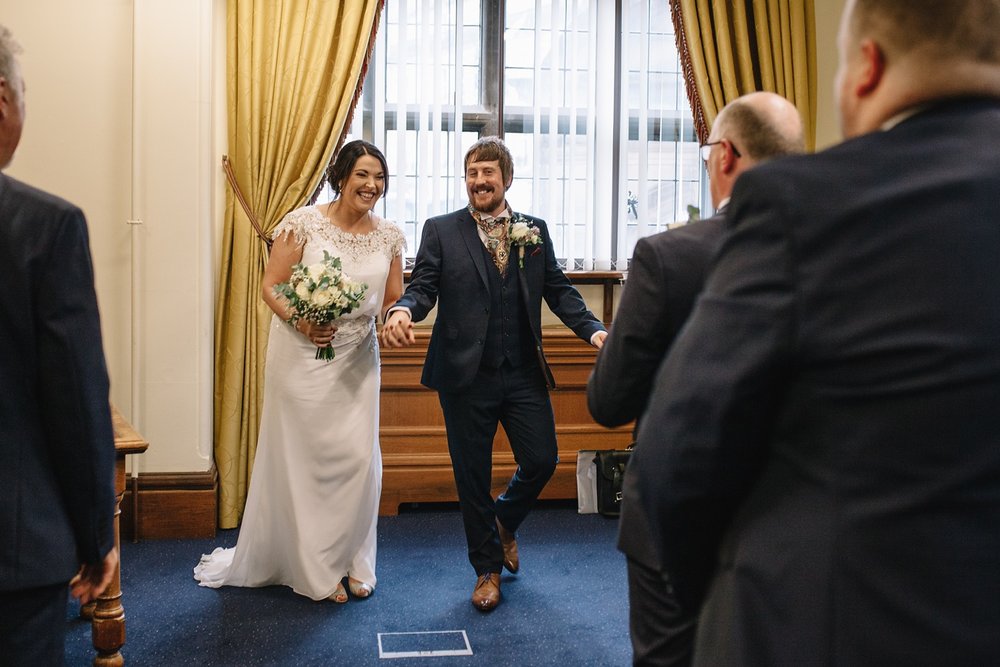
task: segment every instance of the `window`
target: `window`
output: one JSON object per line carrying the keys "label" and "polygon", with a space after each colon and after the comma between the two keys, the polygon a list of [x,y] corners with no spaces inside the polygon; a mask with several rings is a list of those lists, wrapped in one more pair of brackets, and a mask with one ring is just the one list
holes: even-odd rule
{"label": "window", "polygon": [[379,213],[402,224],[413,256],[424,219],[466,206],[463,153],[478,137],[501,133],[515,158],[515,181],[507,197],[513,208],[545,218],[549,225],[557,257],[570,269],[624,269],[637,239],[688,218],[688,205],[706,209],[705,177],[675,45],[669,5],[662,0],[623,0],[619,3],[562,0],[387,0],[362,96],[351,129],[351,137],[364,137],[384,149],[393,181]]}

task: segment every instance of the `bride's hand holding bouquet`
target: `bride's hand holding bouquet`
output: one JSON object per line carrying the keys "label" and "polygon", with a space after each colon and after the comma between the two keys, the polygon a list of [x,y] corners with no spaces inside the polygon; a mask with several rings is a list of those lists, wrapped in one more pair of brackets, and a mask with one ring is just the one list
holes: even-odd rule
{"label": "bride's hand holding bouquet", "polygon": [[[287,301],[291,314],[287,322],[317,344],[316,359],[331,360],[336,356],[331,342],[336,328],[330,325],[332,321],[357,309],[362,302],[367,288],[366,284],[354,281],[343,272],[340,258],[332,256],[324,250],[324,260],[308,265],[298,263],[292,266],[292,272],[289,281],[274,285],[274,293]],[[305,331],[298,325],[306,322]]]}

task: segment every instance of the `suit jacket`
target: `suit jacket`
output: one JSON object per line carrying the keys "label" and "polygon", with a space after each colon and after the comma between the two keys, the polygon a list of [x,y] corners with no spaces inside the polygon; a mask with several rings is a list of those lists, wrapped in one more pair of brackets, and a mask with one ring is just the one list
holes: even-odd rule
{"label": "suit jacket", "polygon": [[619,426],[640,417],[645,411],[657,369],[665,357],[668,349],[689,315],[697,296],[703,288],[710,262],[724,231],[724,217],[719,215],[639,239],[634,249],[628,277],[610,333],[598,357],[587,385],[588,407],[596,422],[609,427]]}
{"label": "suit jacket", "polygon": [[[703,287],[711,260],[725,229],[723,215],[719,215],[639,239],[634,249],[628,276],[614,322],[599,354],[587,386],[588,407],[596,422],[613,428],[640,417],[646,410],[656,371],[667,354],[668,349],[689,315],[697,296]],[[634,466],[628,466],[623,484],[623,496],[619,526],[618,547],[629,556],[652,568],[661,567],[649,537],[648,523],[638,497]]]}
{"label": "suit jacket", "polygon": [[732,226],[695,310],[660,371],[634,456],[643,498],[667,569],[683,602],[703,602],[694,660],[701,665],[1000,665],[1000,338],[1000,202],[1000,100],[963,99],[936,104],[884,132],[870,133],[816,155],[763,164],[739,178],[727,213]]}
{"label": "suit jacket", "polygon": [[[395,305],[409,308],[413,322],[422,321],[438,301],[438,308],[422,376],[423,385],[442,391],[456,391],[471,383],[480,365],[489,318],[490,298],[487,271],[496,269],[487,265],[476,223],[467,208],[426,220],[410,281],[404,294]],[[517,250],[511,252],[509,270],[521,270],[521,295],[539,362],[550,386],[555,386],[542,351],[541,317],[541,300],[545,300],[551,310],[578,336],[589,342],[591,335],[605,328],[587,308],[582,298],[556,263],[553,245],[544,221],[530,216],[524,216],[541,231],[542,245],[526,248],[523,268],[519,268]]]}
{"label": "suit jacket", "polygon": [[103,351],[86,225],[82,212],[73,205],[0,174],[0,335],[0,520],[0,590],[17,590],[69,581],[83,562],[99,562],[113,546],[114,489],[113,484],[114,446],[109,404],[109,384]]}

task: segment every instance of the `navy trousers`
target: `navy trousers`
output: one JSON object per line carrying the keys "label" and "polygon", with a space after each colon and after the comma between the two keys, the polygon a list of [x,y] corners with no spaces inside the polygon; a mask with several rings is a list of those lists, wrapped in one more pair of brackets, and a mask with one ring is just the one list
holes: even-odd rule
{"label": "navy trousers", "polygon": [[[445,421],[449,449],[467,541],[470,562],[478,575],[502,570],[503,554],[495,524],[495,518],[509,531],[515,532],[525,518],[554,471],[558,456],[554,417],[548,392],[538,365],[531,362],[515,367],[506,362],[498,369],[481,367],[471,385],[455,392],[438,392]],[[494,501],[491,491],[493,441],[498,424],[502,425],[510,441],[517,468],[505,491]]]}
{"label": "navy trousers", "polygon": [[56,585],[16,591],[0,591],[0,667],[54,666],[64,665],[64,654],[68,592],[68,584],[64,582]]}
{"label": "navy trousers", "polygon": [[627,566],[629,597],[629,615],[630,635],[633,648],[633,667],[688,667],[692,662],[696,619],[694,615],[684,612],[660,572],[633,558],[627,557]]}

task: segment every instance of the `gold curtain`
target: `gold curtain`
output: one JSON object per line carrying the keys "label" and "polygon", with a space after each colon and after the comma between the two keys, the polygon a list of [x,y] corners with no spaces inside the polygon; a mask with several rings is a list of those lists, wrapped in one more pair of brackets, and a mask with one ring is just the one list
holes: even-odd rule
{"label": "gold curtain", "polygon": [[793,102],[802,116],[807,147],[812,150],[815,144],[816,104],[816,44],[814,0],[670,0],[677,42],[700,142],[706,141],[714,119],[723,106],[741,95],[758,90],[775,92]]}
{"label": "gold curtain", "polygon": [[[262,229],[269,234],[286,213],[305,203],[318,185],[352,115],[377,27],[383,0],[304,0],[293,2],[269,0],[229,0],[227,10],[227,65],[228,155],[237,183]],[[220,475],[219,527],[235,528],[241,519],[256,446],[263,384],[263,361],[271,312],[259,295],[267,251],[230,188],[227,193],[216,317],[214,408],[215,461]]]}

